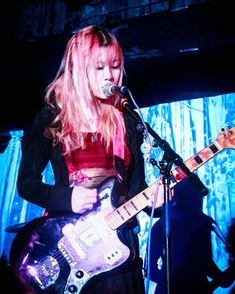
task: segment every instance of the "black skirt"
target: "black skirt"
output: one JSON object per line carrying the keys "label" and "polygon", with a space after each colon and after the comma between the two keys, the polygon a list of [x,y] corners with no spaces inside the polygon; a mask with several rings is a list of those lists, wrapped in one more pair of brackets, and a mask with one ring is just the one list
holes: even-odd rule
{"label": "black skirt", "polygon": [[88,282],[81,292],[81,294],[140,294],[145,294],[144,280],[143,275],[143,262],[141,258],[137,258],[129,264],[121,266],[107,273],[99,275],[96,279],[95,277],[91,282]]}

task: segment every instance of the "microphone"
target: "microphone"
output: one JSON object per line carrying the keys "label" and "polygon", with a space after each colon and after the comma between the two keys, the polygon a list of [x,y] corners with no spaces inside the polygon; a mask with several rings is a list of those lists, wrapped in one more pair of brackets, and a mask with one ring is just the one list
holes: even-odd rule
{"label": "microphone", "polygon": [[115,95],[120,95],[118,96],[124,97],[128,92],[128,88],[125,86],[123,86],[119,87],[112,83],[108,83],[103,86],[103,94],[107,97],[109,97]]}

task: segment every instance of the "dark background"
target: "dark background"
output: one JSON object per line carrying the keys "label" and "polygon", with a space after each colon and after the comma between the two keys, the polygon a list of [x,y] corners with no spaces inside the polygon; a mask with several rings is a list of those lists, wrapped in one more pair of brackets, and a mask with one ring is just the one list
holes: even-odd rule
{"label": "dark background", "polygon": [[[16,128],[24,129],[31,121],[35,113],[42,104],[44,89],[54,76],[57,70],[67,42],[73,32],[84,26],[94,23],[104,25],[116,33],[122,45],[125,54],[127,75],[124,82],[131,91],[138,105],[142,107],[180,100],[211,96],[226,93],[235,92],[235,33],[233,1],[171,1],[136,1],[110,1],[40,0],[34,1],[26,0],[8,1],[5,8],[1,10],[1,95],[0,131]],[[199,48],[195,52],[192,48]]]}

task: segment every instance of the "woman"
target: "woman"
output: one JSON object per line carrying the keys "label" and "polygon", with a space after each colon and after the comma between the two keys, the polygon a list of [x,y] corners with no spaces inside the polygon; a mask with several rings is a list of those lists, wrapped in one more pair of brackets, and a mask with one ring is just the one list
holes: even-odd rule
{"label": "woman", "polygon": [[[60,253],[70,266],[64,279],[61,273],[61,264],[54,259],[46,257],[47,263],[56,263],[52,277],[43,284],[44,273],[38,273],[41,269],[45,270],[46,264],[42,261],[35,275],[35,268],[31,266],[26,268],[31,270],[31,276],[36,275],[34,282],[41,288],[45,287],[51,293],[96,293],[141,294],[145,292],[142,271],[142,260],[139,256],[139,248],[137,232],[138,225],[135,218],[125,221],[117,236],[129,249],[128,253],[120,251],[115,247],[114,252],[103,254],[99,252],[103,250],[95,242],[100,238],[108,238],[105,233],[97,233],[100,229],[99,221],[95,221],[98,225],[95,232],[90,232],[90,224],[79,237],[79,243],[75,237],[76,246],[70,241],[73,234],[79,234],[68,226],[64,226],[65,219],[60,217],[71,214],[77,216],[83,215],[85,219],[89,224],[89,217],[94,215],[94,211],[98,210],[101,197],[100,189],[112,186],[112,203],[116,208],[146,188],[144,169],[144,162],[140,147],[143,141],[142,131],[137,131],[137,121],[129,114],[122,109],[119,95],[107,94],[107,85],[121,86],[124,72],[124,60],[122,50],[115,36],[103,28],[93,25],[84,28],[72,36],[68,43],[59,69],[56,76],[47,89],[45,97],[45,105],[37,116],[31,128],[25,133],[22,144],[22,157],[18,177],[18,192],[21,197],[44,208],[48,216],[43,218],[42,227],[46,227],[50,232],[48,244],[55,242],[60,249]],[[22,238],[26,243],[27,252],[44,246],[46,232],[40,229],[33,223],[33,236],[38,240],[32,244],[32,235]],[[55,176],[55,185],[50,185],[43,183],[41,174],[50,160]],[[104,262],[94,267],[92,273],[80,268],[79,264],[74,255],[81,259],[81,263],[86,267],[86,258],[96,253],[98,256],[97,261],[92,258],[91,263],[95,263],[104,258]],[[58,232],[54,232],[57,218],[62,224],[63,234],[59,231],[59,240],[52,239]],[[14,267],[19,269],[19,264],[15,260],[17,255],[12,253],[11,260]],[[20,263],[21,267],[25,265],[25,259],[30,259],[30,254],[26,253]],[[81,242],[86,239],[86,248],[81,248]],[[112,241],[108,240],[104,247],[109,245],[113,248]],[[15,241],[12,248],[17,249],[19,244]],[[57,253],[52,245],[53,258]],[[76,224],[72,216],[70,221]],[[76,226],[81,228],[84,222]],[[89,248],[89,254],[83,251]],[[149,199],[148,206],[152,205]],[[64,286],[67,292],[63,292]]]}

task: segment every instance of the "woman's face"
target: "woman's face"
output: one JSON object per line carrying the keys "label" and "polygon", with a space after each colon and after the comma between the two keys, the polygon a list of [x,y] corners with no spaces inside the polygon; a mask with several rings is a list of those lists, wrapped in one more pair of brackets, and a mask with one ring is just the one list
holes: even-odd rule
{"label": "woman's face", "polygon": [[103,99],[107,99],[103,91],[103,86],[107,84],[108,83],[112,83],[116,85],[118,85],[119,84],[122,72],[121,64],[121,60],[113,54],[110,54],[114,56],[110,57],[108,53],[109,47],[101,47],[96,54],[97,57],[95,62],[94,62],[89,66],[88,73],[89,85],[92,92],[94,96]]}

